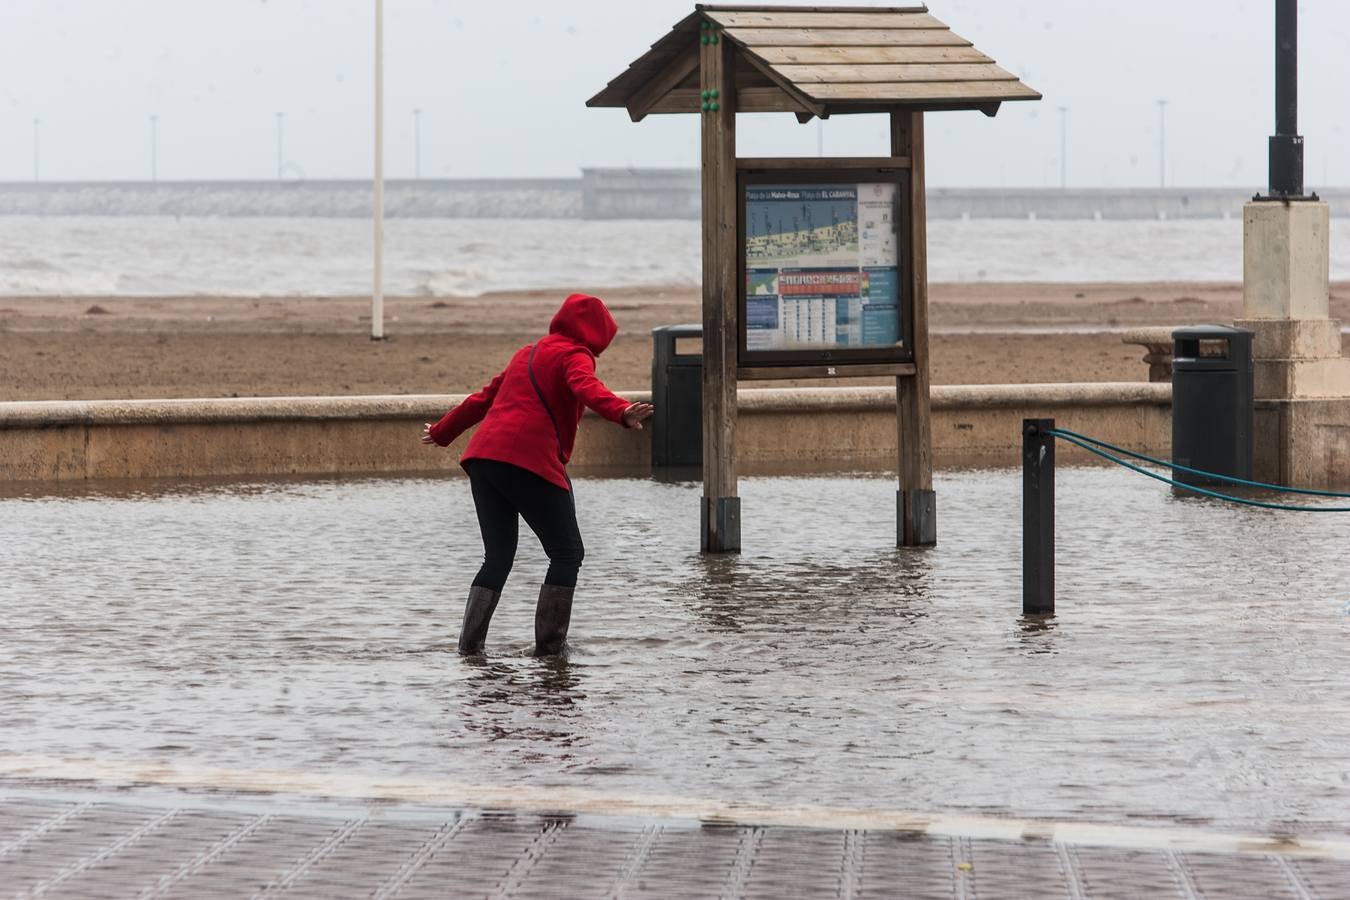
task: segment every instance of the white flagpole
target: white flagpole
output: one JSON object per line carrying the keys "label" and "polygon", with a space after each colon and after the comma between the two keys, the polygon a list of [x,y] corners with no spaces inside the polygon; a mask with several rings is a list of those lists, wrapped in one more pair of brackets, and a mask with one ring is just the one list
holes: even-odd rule
{"label": "white flagpole", "polygon": [[384,202],[383,151],[383,0],[375,0],[375,72],[374,217],[374,247],[371,340],[384,340],[382,266]]}

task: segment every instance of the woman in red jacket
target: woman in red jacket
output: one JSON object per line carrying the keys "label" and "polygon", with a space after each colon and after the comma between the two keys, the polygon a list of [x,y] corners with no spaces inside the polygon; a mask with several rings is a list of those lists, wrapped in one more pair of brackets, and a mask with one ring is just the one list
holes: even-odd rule
{"label": "woman in red jacket", "polygon": [[485,560],[471,586],[458,646],[460,654],[480,653],[502,589],[513,564],[518,540],[518,517],[522,517],[540,540],[551,562],[538,601],[535,620],[536,656],[561,653],[569,626],[573,594],[584,550],[576,519],[574,499],[565,466],[572,454],[578,423],[585,407],[622,426],[639,429],[654,411],[650,403],[629,403],[611,392],[595,375],[595,360],[610,344],[619,328],[600,298],[572,293],[553,317],[546,337],[515,352],[506,368],[478,392],[468,397],[435,424],[426,424],[421,442],[445,447],[470,427],[481,422],[460,460],[468,474],[485,550]]}

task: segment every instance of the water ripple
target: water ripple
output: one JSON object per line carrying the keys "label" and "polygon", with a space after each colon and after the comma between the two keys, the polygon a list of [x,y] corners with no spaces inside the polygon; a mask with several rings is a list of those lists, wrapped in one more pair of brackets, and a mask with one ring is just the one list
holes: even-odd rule
{"label": "water ripple", "polygon": [[577,480],[586,554],[567,661],[530,659],[533,597],[546,567],[535,542],[525,539],[482,660],[460,660],[453,651],[464,595],[482,553],[466,483],[457,479],[318,481],[0,498],[0,752],[166,761],[241,768],[302,768],[703,796],[758,802],[894,807],[1253,828],[1350,828],[1350,676],[1345,665],[1348,520],[1237,508],[1176,498],[1122,472],[1063,470],[1058,491],[1059,616],[1047,622],[1020,618],[1020,481],[1016,471],[953,472],[939,479],[940,545],[923,551],[894,549],[893,482],[877,477],[744,478],[744,554],[706,559],[696,553],[699,486],[634,480]]}

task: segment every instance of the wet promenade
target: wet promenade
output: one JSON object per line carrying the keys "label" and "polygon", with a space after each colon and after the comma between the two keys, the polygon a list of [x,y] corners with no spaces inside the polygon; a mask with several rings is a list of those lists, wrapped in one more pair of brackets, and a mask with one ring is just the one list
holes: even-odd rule
{"label": "wet promenade", "polygon": [[[854,828],[795,827],[653,816],[549,813],[383,802],[325,801],[294,797],[135,790],[93,790],[30,782],[19,786],[0,784],[0,896],[92,898],[156,897],[523,898],[1032,897],[1103,898],[1328,898],[1350,896],[1350,840],[1303,847],[1155,829],[1099,829],[1005,821],[914,820],[892,828],[875,816],[859,816]],[[801,811],[762,811],[761,817],[801,816]]]}

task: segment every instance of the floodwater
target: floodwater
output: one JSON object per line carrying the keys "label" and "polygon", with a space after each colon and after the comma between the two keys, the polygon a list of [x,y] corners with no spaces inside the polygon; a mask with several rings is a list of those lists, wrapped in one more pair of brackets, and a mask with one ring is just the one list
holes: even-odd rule
{"label": "floodwater", "polygon": [[1020,472],[1009,470],[950,472],[938,478],[939,546],[923,550],[894,549],[894,481],[877,475],[743,478],[744,554],[706,559],[696,552],[699,485],[581,477],[576,485],[587,550],[567,661],[529,659],[533,599],[545,565],[536,543],[527,536],[480,661],[453,654],[463,600],[481,552],[466,481],[455,478],[268,483],[0,498],[0,754],[423,778],[544,789],[552,786],[769,804],[806,804],[1307,832],[1350,831],[1350,518],[1334,514],[1280,513],[1175,497],[1165,488],[1116,469],[1061,469],[1058,487],[1059,616],[1044,622],[1020,618]]}

